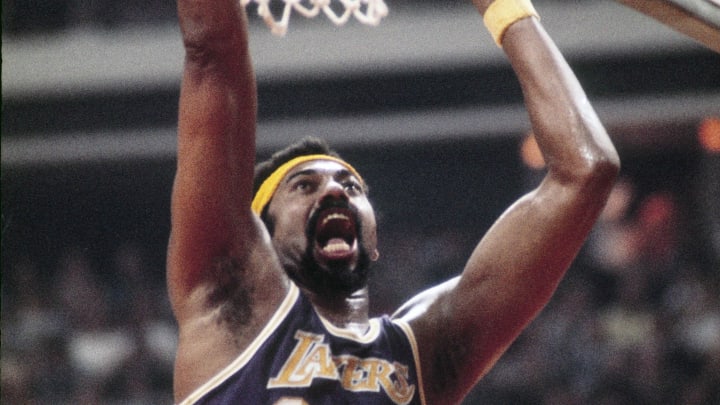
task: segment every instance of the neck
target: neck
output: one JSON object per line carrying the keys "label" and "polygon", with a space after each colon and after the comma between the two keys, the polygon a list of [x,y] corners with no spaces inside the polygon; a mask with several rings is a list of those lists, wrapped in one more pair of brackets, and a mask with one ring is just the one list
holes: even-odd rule
{"label": "neck", "polygon": [[320,295],[306,289],[303,290],[321,316],[329,321],[336,327],[353,330],[361,334],[366,332],[369,324],[369,308],[368,289],[365,287],[349,295],[339,296],[334,297],[332,296]]}

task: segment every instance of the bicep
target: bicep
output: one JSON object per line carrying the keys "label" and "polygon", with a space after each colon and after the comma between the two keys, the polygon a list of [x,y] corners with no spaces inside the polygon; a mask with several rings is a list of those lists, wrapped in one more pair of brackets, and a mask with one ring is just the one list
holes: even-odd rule
{"label": "bicep", "polygon": [[438,378],[438,373],[456,375],[456,379],[447,381],[443,389],[462,394],[487,372],[527,324],[548,301],[558,283],[580,248],[604,202],[604,190],[591,191],[592,184],[565,184],[547,178],[539,188],[524,196],[504,212],[474,250],[456,286],[451,290],[437,297],[423,314],[412,321],[422,346],[425,377],[432,380]]}
{"label": "bicep", "polygon": [[557,285],[578,252],[604,204],[606,193],[605,189],[593,190],[590,183],[563,183],[547,177],[539,188],[521,198],[498,219],[475,249],[467,264],[453,298],[466,304],[467,308],[483,308],[483,311],[468,311],[459,306],[453,306],[462,321],[474,326],[493,327],[482,337],[487,341],[482,345],[492,351],[494,347],[504,348],[549,300]]}

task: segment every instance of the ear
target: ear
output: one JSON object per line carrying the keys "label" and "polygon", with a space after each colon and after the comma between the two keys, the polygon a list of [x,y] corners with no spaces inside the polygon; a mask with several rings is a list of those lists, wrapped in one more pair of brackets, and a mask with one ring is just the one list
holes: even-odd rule
{"label": "ear", "polygon": [[370,260],[374,262],[378,260],[380,255],[378,250],[376,249],[374,249],[370,256]]}

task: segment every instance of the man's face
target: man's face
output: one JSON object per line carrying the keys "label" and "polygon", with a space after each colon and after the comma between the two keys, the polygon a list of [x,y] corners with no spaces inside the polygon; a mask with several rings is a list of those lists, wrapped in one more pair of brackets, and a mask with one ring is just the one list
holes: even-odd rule
{"label": "man's face", "polygon": [[372,257],[376,257],[376,224],[373,209],[367,198],[364,188],[359,179],[339,163],[327,160],[316,160],[301,164],[291,170],[280,183],[269,205],[267,214],[273,229],[272,240],[281,262],[288,274],[300,284],[318,293],[333,294],[348,294],[366,286],[368,267]]}

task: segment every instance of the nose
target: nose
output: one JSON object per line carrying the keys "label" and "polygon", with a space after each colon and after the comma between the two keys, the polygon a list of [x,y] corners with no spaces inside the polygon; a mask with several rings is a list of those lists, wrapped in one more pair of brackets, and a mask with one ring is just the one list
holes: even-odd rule
{"label": "nose", "polygon": [[328,202],[333,201],[348,201],[349,199],[344,186],[340,183],[332,179],[327,181],[323,195],[321,199],[324,203],[327,199]]}

